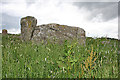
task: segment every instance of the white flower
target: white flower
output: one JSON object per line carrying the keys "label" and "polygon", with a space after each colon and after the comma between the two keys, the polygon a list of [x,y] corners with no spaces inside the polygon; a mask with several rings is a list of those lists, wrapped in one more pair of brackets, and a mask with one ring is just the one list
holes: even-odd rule
{"label": "white flower", "polygon": [[45,60],[46,62],[46,57]]}
{"label": "white flower", "polygon": [[50,71],[51,73],[53,72],[51,71]]}
{"label": "white flower", "polygon": [[52,51],[47,47],[46,49],[50,51]]}
{"label": "white flower", "polygon": [[28,69],[30,70],[29,66]]}
{"label": "white flower", "polygon": [[20,54],[20,58],[22,55],[23,54]]}
{"label": "white flower", "polygon": [[64,68],[63,66],[63,70],[64,72]]}
{"label": "white flower", "polygon": [[14,48],[17,49],[17,47]]}

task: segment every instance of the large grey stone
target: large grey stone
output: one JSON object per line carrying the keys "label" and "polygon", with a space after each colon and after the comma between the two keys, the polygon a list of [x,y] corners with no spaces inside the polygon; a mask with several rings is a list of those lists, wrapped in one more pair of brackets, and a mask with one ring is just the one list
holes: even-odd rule
{"label": "large grey stone", "polygon": [[21,29],[22,39],[25,41],[32,40],[32,41],[37,43],[42,42],[47,43],[48,39],[50,42],[57,43],[57,42],[61,44],[66,40],[70,40],[71,41],[75,39],[80,43],[82,44],[85,43],[85,31],[81,28],[73,26],[62,25],[54,23],[49,24],[45,24],[36,26],[37,22],[37,20],[33,17],[27,16],[29,17],[22,18],[21,21]]}
{"label": "large grey stone", "polygon": [[27,41],[31,40],[34,29],[35,28],[37,23],[37,19],[33,17],[29,16],[22,18],[21,21],[21,36],[22,40]]}

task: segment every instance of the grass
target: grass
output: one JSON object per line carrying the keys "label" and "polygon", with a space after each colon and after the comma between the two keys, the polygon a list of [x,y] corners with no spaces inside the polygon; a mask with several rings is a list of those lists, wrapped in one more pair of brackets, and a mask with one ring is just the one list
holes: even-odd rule
{"label": "grass", "polygon": [[5,35],[3,36],[2,37],[2,78],[117,78],[118,76],[118,64],[117,60],[118,44],[118,40],[112,40],[105,38],[99,38],[95,39],[87,37],[85,46],[80,46],[82,45],[77,44],[77,42],[72,42],[74,43],[70,44],[69,41],[65,41],[63,45],[49,43],[45,45],[41,43],[36,45],[31,42],[23,42],[19,39],[19,35]]}
{"label": "grass", "polygon": [[2,35],[0,33],[0,79],[2,79],[2,50],[1,46],[2,42]]}

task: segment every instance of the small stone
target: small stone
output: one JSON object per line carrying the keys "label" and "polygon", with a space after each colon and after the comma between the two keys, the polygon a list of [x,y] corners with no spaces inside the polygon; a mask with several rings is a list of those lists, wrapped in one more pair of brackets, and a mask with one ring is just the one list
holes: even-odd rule
{"label": "small stone", "polygon": [[3,29],[2,32],[3,36],[4,35],[8,34],[6,29]]}

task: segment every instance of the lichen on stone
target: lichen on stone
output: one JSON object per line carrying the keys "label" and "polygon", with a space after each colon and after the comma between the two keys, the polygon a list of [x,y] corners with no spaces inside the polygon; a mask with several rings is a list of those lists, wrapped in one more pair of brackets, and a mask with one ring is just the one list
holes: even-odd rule
{"label": "lichen on stone", "polygon": [[[85,31],[82,29],[78,27],[74,27],[70,26],[57,24],[55,23],[45,24],[37,26],[37,19],[33,17],[29,16],[25,17],[21,19],[21,32],[22,36],[21,34],[23,40],[25,41],[32,40],[33,42],[37,42],[46,41],[50,39],[51,43],[52,41],[53,43],[55,38],[55,43],[58,42],[62,43],[63,42],[65,41],[63,40],[71,40],[71,41],[76,38],[77,39],[79,43],[84,43],[85,41]],[[24,25],[22,25],[25,21],[26,24]],[[28,22],[28,26],[27,23],[27,21]]]}

